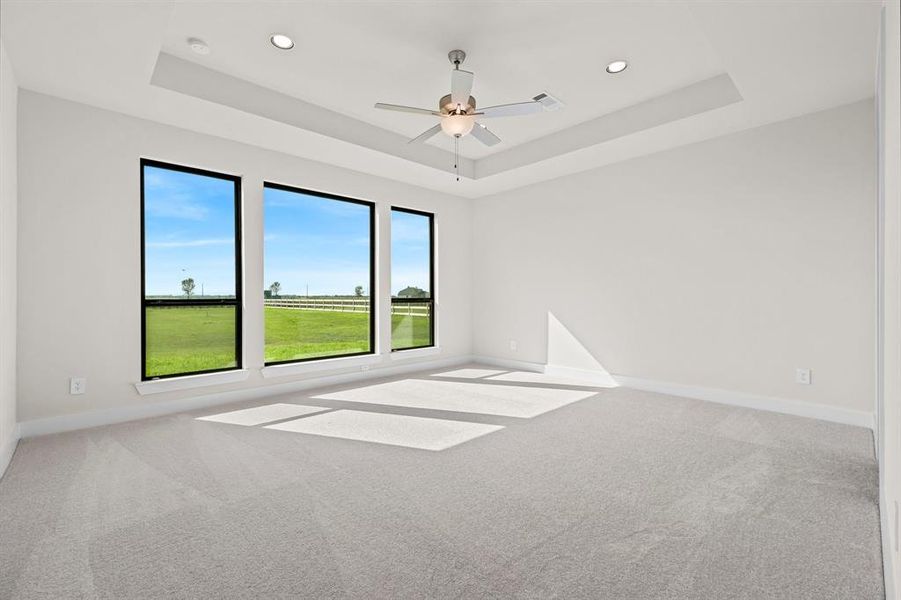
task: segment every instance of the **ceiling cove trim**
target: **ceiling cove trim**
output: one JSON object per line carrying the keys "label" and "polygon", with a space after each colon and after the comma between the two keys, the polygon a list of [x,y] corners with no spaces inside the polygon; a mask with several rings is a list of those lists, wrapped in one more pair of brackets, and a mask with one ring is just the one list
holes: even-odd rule
{"label": "ceiling cove trim", "polygon": [[480,179],[554,158],[632,134],[729,105],[744,100],[729,74],[723,73],[610,113],[483,158],[476,161],[476,179]]}
{"label": "ceiling cove trim", "polygon": [[[152,85],[222,105],[406,160],[447,173],[454,173],[454,156],[447,151],[428,145],[410,145],[407,138],[397,133],[290,96],[165,53],[160,53],[151,80]],[[623,137],[742,101],[742,96],[727,72],[669,92],[477,160],[460,157],[460,175],[471,180],[486,179],[499,174],[539,163]]]}
{"label": "ceiling cove trim", "polygon": [[[398,157],[449,173],[455,173],[453,153],[428,145],[410,145],[406,137],[394,132],[250,82],[161,52],[158,57],[150,82],[152,85],[230,107],[299,128]],[[473,178],[474,165],[472,160],[460,157],[460,176]]]}

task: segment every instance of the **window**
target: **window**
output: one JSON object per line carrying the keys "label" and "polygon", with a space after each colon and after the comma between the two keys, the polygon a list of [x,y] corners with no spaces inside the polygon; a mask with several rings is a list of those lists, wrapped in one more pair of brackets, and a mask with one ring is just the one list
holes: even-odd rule
{"label": "window", "polygon": [[434,219],[432,214],[407,209],[391,208],[391,275],[392,351],[434,346]]}
{"label": "window", "polygon": [[241,352],[240,179],[236,177],[143,159],[141,165],[142,273],[142,380],[227,370],[242,367]]}
{"label": "window", "polygon": [[374,205],[368,202],[266,182],[264,192],[264,251],[265,357],[266,365],[373,353],[375,345],[374,305],[371,294],[375,288]]}

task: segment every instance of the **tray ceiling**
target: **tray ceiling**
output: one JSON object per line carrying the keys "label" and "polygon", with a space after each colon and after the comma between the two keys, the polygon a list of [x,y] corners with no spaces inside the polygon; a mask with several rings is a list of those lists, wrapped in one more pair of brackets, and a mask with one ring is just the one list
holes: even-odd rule
{"label": "tray ceiling", "polygon": [[[467,197],[476,197],[873,96],[879,1],[717,3],[675,2],[351,2],[347,3],[175,2],[29,2],[2,0],[0,31],[22,87],[202,132],[213,134]],[[492,121],[488,125],[504,141],[491,149],[465,138],[461,145],[464,181],[456,182],[447,172],[452,169],[452,139],[438,135],[426,146],[410,147],[404,142],[433,124],[430,118],[379,111],[371,106],[380,101],[431,108],[449,89],[448,50],[460,47],[469,53],[464,67],[475,73],[474,95],[481,106],[526,100],[547,90],[567,105],[560,111]],[[297,45],[290,52],[271,47],[268,36],[275,31],[291,34]],[[607,61],[626,57],[631,68],[615,77],[603,72]],[[204,56],[195,55],[185,42],[189,36],[204,39],[212,51]]]}

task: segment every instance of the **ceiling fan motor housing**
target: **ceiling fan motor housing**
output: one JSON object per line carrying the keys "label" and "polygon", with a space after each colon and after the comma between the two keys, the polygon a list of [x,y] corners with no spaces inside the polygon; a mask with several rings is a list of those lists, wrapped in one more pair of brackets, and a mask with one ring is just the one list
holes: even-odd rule
{"label": "ceiling fan motor housing", "polygon": [[462,64],[466,57],[466,53],[462,50],[456,49],[448,52],[448,58],[452,64],[458,67],[461,63]]}
{"label": "ceiling fan motor housing", "polygon": [[[439,110],[442,114],[447,115],[454,114],[458,108],[452,101],[452,96],[449,94],[442,97],[439,102]],[[473,96],[469,96],[468,105],[465,109],[465,114],[471,114],[475,112],[476,106],[476,100]]]}

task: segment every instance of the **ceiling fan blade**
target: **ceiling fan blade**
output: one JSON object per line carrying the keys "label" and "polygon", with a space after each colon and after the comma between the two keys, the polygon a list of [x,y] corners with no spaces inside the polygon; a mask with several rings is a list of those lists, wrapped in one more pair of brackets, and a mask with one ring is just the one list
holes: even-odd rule
{"label": "ceiling fan blade", "polygon": [[542,112],[545,110],[541,103],[532,101],[517,103],[501,105],[484,108],[479,108],[478,111],[485,118],[498,117],[515,116],[532,114]]}
{"label": "ceiling fan blade", "polygon": [[468,104],[472,89],[474,76],[472,72],[456,69],[452,71],[451,84],[451,100],[455,105],[459,105],[465,108]]}
{"label": "ceiling fan blade", "polygon": [[477,122],[471,131],[472,136],[487,146],[493,146],[501,142],[500,138],[490,131],[483,125]]}
{"label": "ceiling fan blade", "polygon": [[417,114],[430,115],[435,115],[440,116],[441,113],[432,110],[391,104],[377,103],[374,106],[379,109]]}
{"label": "ceiling fan blade", "polygon": [[408,144],[416,143],[420,143],[424,142],[435,135],[441,131],[441,126],[442,125],[438,124],[427,130],[413,139],[409,140]]}

